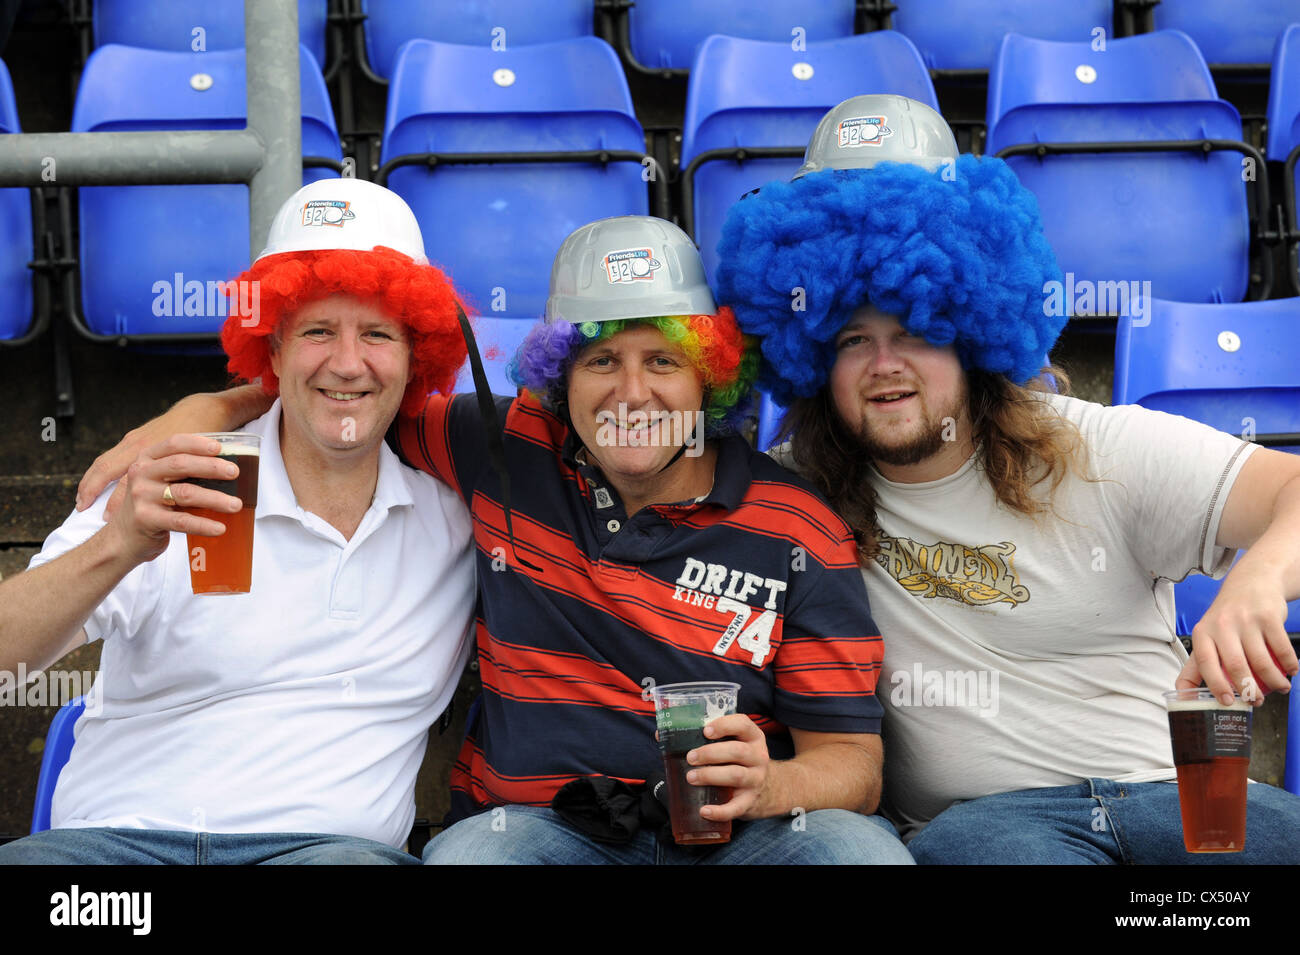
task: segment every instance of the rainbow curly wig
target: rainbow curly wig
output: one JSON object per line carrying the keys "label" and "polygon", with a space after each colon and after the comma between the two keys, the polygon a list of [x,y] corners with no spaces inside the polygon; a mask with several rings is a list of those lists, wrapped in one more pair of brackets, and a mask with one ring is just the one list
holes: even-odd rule
{"label": "rainbow curly wig", "polygon": [[[260,377],[263,390],[271,396],[279,395],[278,382],[271,365],[272,336],[282,321],[307,304],[332,295],[347,295],[374,302],[406,328],[410,341],[412,378],[404,394],[401,411],[406,414],[417,414],[431,391],[450,392],[467,352],[457,316],[458,295],[448,278],[435,266],[419,264],[401,252],[381,246],[369,251],[339,250],[289,252],[262,257],[230,284],[232,306],[221,335],[231,374],[249,381]],[[247,303],[251,281],[257,283],[257,322],[248,326],[249,313],[239,314],[238,288]]]}
{"label": "rainbow curly wig", "polygon": [[566,403],[567,375],[581,349],[641,323],[655,327],[670,341],[682,348],[692,365],[702,377],[706,392],[705,423],[708,438],[738,432],[751,413],[753,388],[759,369],[759,356],[754,337],[742,334],[731,310],[723,307],[717,314],[610,320],[602,322],[538,322],[523,340],[508,371],[515,383],[531,392],[544,406],[557,411]]}
{"label": "rainbow curly wig", "polygon": [[1022,383],[1038,373],[1067,319],[1044,314],[1044,284],[1062,278],[1053,252],[1043,234],[1037,201],[1002,160],[961,155],[955,164],[930,172],[918,165],[884,162],[870,168],[816,172],[789,183],[773,183],[731,207],[718,244],[717,298],[733,307],[742,330],[760,336],[764,360],[758,381],[780,405],[818,393],[835,361],[833,338],[857,308],[870,303],[937,347],[955,343],[963,368],[982,368]]}

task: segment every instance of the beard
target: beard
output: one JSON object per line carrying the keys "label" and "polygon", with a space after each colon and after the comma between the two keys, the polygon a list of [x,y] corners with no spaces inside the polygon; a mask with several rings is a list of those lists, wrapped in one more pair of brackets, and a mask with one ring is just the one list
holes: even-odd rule
{"label": "beard", "polygon": [[856,429],[849,429],[860,450],[874,462],[896,467],[915,465],[936,454],[948,443],[957,440],[956,423],[962,420],[962,411],[968,400],[968,390],[964,379],[959,393],[944,407],[932,412],[924,397],[920,398],[920,420],[905,434],[894,434],[895,429],[878,428],[873,430],[865,419]]}

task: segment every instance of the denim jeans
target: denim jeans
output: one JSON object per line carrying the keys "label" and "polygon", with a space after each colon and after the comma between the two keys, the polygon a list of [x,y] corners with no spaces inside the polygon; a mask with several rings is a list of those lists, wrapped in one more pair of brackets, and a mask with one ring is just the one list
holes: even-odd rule
{"label": "denim jeans", "polygon": [[942,812],[907,845],[919,864],[1300,864],[1300,797],[1262,783],[1247,786],[1247,831],[1244,851],[1235,853],[1189,853],[1184,849],[1177,786],[1172,783],[1122,783],[1104,779],[1091,779],[1078,785],[1007,792],[959,803]]}
{"label": "denim jeans", "polygon": [[383,864],[418,864],[418,860],[406,852],[375,841],[340,835],[304,833],[214,833],[187,831],[108,828],[71,828],[49,830],[0,846],[0,865],[75,865],[98,864],[129,865],[172,864],[176,865]]}
{"label": "denim jeans", "polygon": [[780,817],[733,824],[732,841],[721,846],[702,848],[679,847],[669,839],[661,842],[651,831],[641,831],[626,845],[611,845],[594,841],[568,824],[549,808],[510,804],[463,820],[432,839],[423,852],[424,864],[709,864],[912,864],[911,857],[888,821],[843,810],[819,810],[797,817]]}

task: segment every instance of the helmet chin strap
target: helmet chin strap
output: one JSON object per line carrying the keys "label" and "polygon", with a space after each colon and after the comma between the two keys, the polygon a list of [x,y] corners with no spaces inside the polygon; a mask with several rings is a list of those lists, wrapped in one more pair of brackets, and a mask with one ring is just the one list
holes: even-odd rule
{"label": "helmet chin strap", "polygon": [[671,458],[657,473],[661,474],[670,468],[682,457],[695,435],[696,426],[703,424],[704,410],[708,405],[710,397],[710,390],[705,388],[701,408],[692,427],[691,435],[683,435],[683,441]]}
{"label": "helmet chin strap", "polygon": [[[702,400],[701,407],[690,435],[683,435],[683,442],[668,461],[655,474],[662,474],[674,465],[682,457],[694,438],[698,426],[703,424],[704,416],[704,411],[708,406],[710,398],[710,390],[706,387]],[[577,434],[570,416],[567,401],[557,403],[556,412],[572,434]]]}

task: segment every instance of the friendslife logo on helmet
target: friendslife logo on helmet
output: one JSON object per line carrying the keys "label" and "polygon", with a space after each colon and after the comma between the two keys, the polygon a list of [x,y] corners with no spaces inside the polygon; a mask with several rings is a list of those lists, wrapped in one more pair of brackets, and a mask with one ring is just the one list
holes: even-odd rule
{"label": "friendslife logo on helmet", "polygon": [[653,272],[661,267],[661,263],[655,259],[650,248],[638,248],[613,251],[607,254],[603,261],[609,282],[615,284],[639,281],[652,281],[655,277]]}
{"label": "friendslife logo on helmet", "polygon": [[354,219],[355,215],[350,209],[350,202],[339,200],[311,200],[304,205],[302,211],[302,226],[332,226],[342,228],[345,222]]}
{"label": "friendslife logo on helmet", "polygon": [[693,457],[701,455],[704,449],[704,415],[702,411],[628,410],[626,403],[620,402],[617,412],[607,409],[599,411],[596,416],[597,425],[596,442],[599,447],[684,447],[684,456]]}
{"label": "friendslife logo on helmet", "polygon": [[847,118],[838,123],[838,147],[843,148],[856,148],[864,146],[878,147],[882,145],[882,140],[893,135],[893,130],[886,125],[886,116],[881,115]]}

